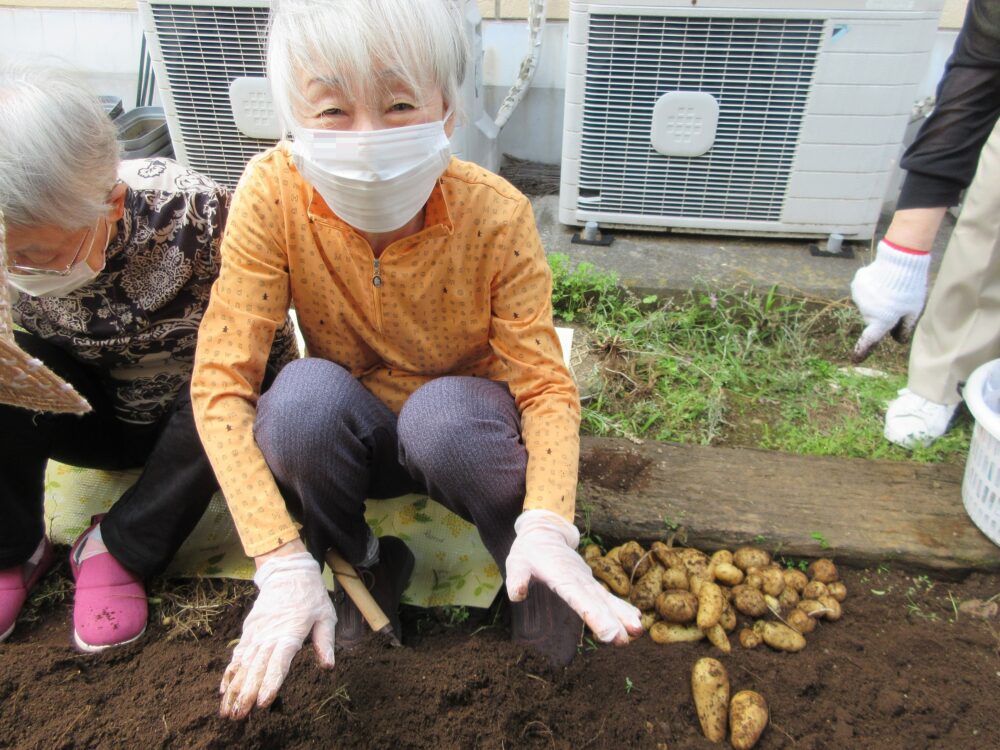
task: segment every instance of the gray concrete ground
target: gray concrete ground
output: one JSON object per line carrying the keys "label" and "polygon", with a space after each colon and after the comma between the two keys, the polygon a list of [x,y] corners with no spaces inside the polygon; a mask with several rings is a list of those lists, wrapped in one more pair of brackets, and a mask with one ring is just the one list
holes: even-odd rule
{"label": "gray concrete ground", "polygon": [[[616,239],[607,247],[571,243],[576,228],[561,224],[558,219],[558,195],[532,197],[532,202],[543,243],[548,253],[561,253],[570,257],[573,266],[586,261],[600,270],[615,272],[623,284],[640,294],[656,294],[661,297],[671,297],[691,289],[726,289],[749,284],[765,289],[777,286],[780,291],[825,300],[834,300],[850,297],[849,284],[856,270],[871,260],[873,248],[867,243],[847,243],[854,251],[854,259],[814,257],[809,250],[810,243],[825,244],[825,240],[763,238],[608,230]],[[932,274],[936,269],[955,223],[948,214],[935,244]],[[880,237],[891,216],[888,212],[882,217],[876,236]]]}

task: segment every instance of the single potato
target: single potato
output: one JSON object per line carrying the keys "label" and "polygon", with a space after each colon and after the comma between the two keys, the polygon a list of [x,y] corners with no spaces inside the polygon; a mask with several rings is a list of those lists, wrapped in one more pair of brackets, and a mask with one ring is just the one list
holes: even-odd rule
{"label": "single potato", "polygon": [[665,591],[673,589],[682,590],[689,590],[689,585],[688,576],[685,568],[681,567],[672,567],[664,569],[662,580],[662,586]]}
{"label": "single potato", "polygon": [[832,596],[827,595],[821,597],[817,600],[826,610],[824,617],[829,621],[838,621],[842,616],[842,610],[840,602]]}
{"label": "single potato", "polygon": [[767,613],[768,608],[763,596],[760,591],[747,585],[739,585],[732,589],[733,595],[733,599],[732,603],[736,610],[745,615],[752,617],[760,617]]}
{"label": "single potato", "polygon": [[742,583],[745,574],[738,568],[730,563],[721,562],[719,563],[713,563],[711,568],[714,574],[715,580],[729,586],[734,586]]}
{"label": "single potato", "polygon": [[762,638],[765,644],[776,650],[791,652],[801,651],[806,645],[806,640],[802,634],[784,624],[758,620],[754,625],[754,629]]}
{"label": "single potato", "polygon": [[641,611],[649,611],[654,609],[657,596],[661,593],[663,568],[657,564],[651,567],[648,572],[639,579],[631,588],[629,595],[630,602]]}
{"label": "single potato", "polygon": [[752,649],[758,647],[762,642],[762,637],[751,628],[742,628],[739,634],[739,640],[742,647],[746,649]]}
{"label": "single potato", "polygon": [[693,593],[683,590],[672,590],[663,592],[656,597],[655,606],[656,611],[664,621],[683,624],[690,623],[695,620],[698,608],[698,599]]}
{"label": "single potato", "polygon": [[596,559],[591,566],[595,578],[606,583],[612,592],[621,597],[626,597],[630,589],[630,581],[620,564],[606,556]]}
{"label": "single potato", "polygon": [[766,701],[760,694],[749,690],[742,690],[733,696],[729,711],[730,737],[730,744],[737,750],[749,750],[755,746],[767,725],[769,720],[769,713]]}
{"label": "single potato", "polygon": [[585,546],[582,552],[582,555],[585,561],[589,562],[602,556],[601,548],[597,545],[592,543]]}
{"label": "single potato", "polygon": [[839,580],[839,575],[836,567],[832,560],[825,558],[821,558],[812,562],[809,566],[807,571],[811,579],[826,583],[830,583]]}
{"label": "single potato", "polygon": [[630,541],[622,545],[619,555],[619,560],[624,571],[634,581],[638,580],[648,572],[653,563],[653,556],[648,554],[638,542]]}
{"label": "single potato", "polygon": [[720,587],[716,583],[706,581],[702,583],[698,592],[698,609],[696,617],[697,626],[704,631],[719,623],[726,601]]}
{"label": "single potato", "polygon": [[785,580],[781,569],[772,566],[761,569],[760,574],[762,581],[761,589],[765,594],[776,597],[780,595],[785,587]]}
{"label": "single potato", "polygon": [[704,639],[704,633],[694,625],[684,625],[676,623],[669,623],[660,621],[653,624],[649,631],[651,639],[656,643],[663,644],[694,642]]}
{"label": "single potato", "polygon": [[651,551],[660,563],[666,568],[683,567],[683,562],[676,548],[670,547],[659,541],[654,541],[651,546]]}
{"label": "single potato", "polygon": [[696,711],[705,737],[712,742],[717,743],[725,739],[727,726],[730,691],[730,681],[725,667],[716,659],[705,657],[698,660],[692,669],[691,678],[691,688]]}
{"label": "single potato", "polygon": [[816,629],[817,621],[815,618],[809,616],[804,610],[796,608],[789,612],[785,619],[788,626],[800,633],[805,634],[811,633]]}
{"label": "single potato", "polygon": [[847,598],[847,590],[845,584],[839,581],[835,581],[827,584],[829,595],[841,603]]}
{"label": "single potato", "polygon": [[718,623],[705,631],[705,636],[714,646],[724,653],[728,654],[731,653],[731,645],[726,632],[722,625]]}
{"label": "single potato", "polygon": [[740,569],[745,571],[751,567],[757,567],[762,568],[768,565],[771,561],[770,553],[762,549],[754,547],[743,547],[736,550],[733,554],[733,564]]}
{"label": "single potato", "polygon": [[800,570],[794,569],[785,569],[782,576],[785,578],[786,588],[791,588],[800,594],[809,582],[809,580],[805,573]]}
{"label": "single potato", "polygon": [[733,554],[728,550],[722,549],[715,552],[711,555],[711,563],[713,566],[721,564],[732,564],[733,560]]}

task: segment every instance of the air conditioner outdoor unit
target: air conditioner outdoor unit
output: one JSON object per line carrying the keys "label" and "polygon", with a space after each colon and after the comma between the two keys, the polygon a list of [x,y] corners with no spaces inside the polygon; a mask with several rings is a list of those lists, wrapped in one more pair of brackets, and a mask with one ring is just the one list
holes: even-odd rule
{"label": "air conditioner outdoor unit", "polygon": [[943,0],[773,0],[767,3],[744,0],[571,0],[559,219],[570,226],[595,221],[604,226],[733,234],[816,236],[838,233],[851,239],[871,238],[931,52]]}
{"label": "air conditioner outdoor unit", "polygon": [[[236,185],[250,157],[272,146],[281,137],[265,77],[265,45],[270,3],[266,0],[138,0],[137,6],[177,160],[230,186]],[[499,161],[496,140],[497,128],[483,110],[481,18],[473,0],[454,0],[463,4],[472,60],[462,91],[466,122],[458,125],[451,139],[453,154],[496,168],[489,160]],[[237,101],[239,109],[234,111],[233,100]]]}

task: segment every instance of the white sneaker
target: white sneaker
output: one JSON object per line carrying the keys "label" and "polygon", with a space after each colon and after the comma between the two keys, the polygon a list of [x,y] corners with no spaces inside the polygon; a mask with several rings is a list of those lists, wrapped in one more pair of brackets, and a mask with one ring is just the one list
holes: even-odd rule
{"label": "white sneaker", "polygon": [[920,446],[927,447],[946,432],[958,404],[940,404],[926,399],[905,388],[898,391],[898,397],[889,403],[885,419],[884,436],[888,441],[908,449]]}

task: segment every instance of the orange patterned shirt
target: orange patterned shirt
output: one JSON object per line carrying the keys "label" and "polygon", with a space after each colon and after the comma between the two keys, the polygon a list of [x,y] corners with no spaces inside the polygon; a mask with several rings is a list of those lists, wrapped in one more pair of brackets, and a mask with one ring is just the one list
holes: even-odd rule
{"label": "orange patterned shirt", "polygon": [[234,196],[222,248],[222,268],[200,329],[191,390],[198,429],[230,508],[247,554],[255,557],[298,537],[298,532],[252,434],[256,403],[274,332],[293,304],[309,355],[339,363],[397,414],[408,396],[428,380],[447,375],[479,376],[507,383],[522,417],[522,436],[528,455],[524,509],[549,509],[573,521],[579,449],[580,398],[562,358],[552,320],[551,276],[528,200],[505,180],[471,163],[452,159],[426,204],[424,230],[390,244],[376,261],[368,241],[335,215],[295,168],[287,145],[282,144],[252,159]]}

